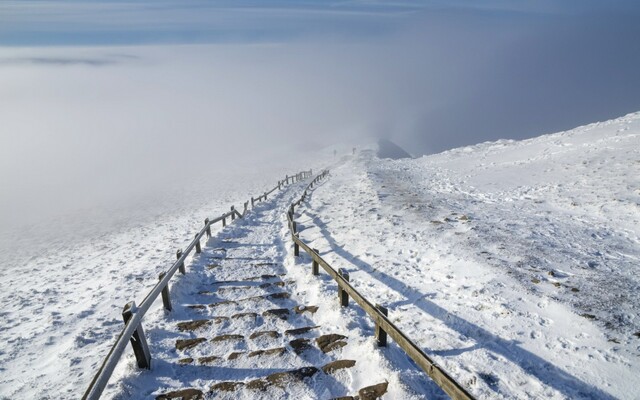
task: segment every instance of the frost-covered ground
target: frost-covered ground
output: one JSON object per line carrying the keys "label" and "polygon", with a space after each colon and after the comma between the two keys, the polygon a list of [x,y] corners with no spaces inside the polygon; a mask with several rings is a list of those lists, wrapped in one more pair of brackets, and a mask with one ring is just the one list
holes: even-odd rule
{"label": "frost-covered ground", "polygon": [[175,251],[186,246],[201,227],[205,218],[221,215],[231,204],[241,208],[243,202],[271,188],[286,174],[309,168],[319,168],[327,163],[323,159],[301,152],[296,156],[277,159],[252,167],[229,166],[224,171],[217,169],[197,175],[198,181],[170,182],[176,190],[166,192],[140,203],[88,214],[69,215],[20,231],[11,231],[1,238],[0,299],[0,398],[80,398],[122,328],[121,311],[124,304],[132,300],[140,301],[157,281],[159,273],[169,268],[175,259]]}
{"label": "frost-covered ground", "polygon": [[[217,215],[272,186],[284,173],[331,165],[331,175],[309,198],[297,219],[303,237],[337,268],[348,268],[353,283],[368,299],[388,306],[391,318],[447,371],[480,398],[636,398],[640,380],[640,336],[638,267],[640,258],[640,112],[619,119],[520,142],[506,141],[479,144],[413,160],[381,160],[375,156],[375,148],[360,148],[354,157],[350,146],[341,149],[337,160],[329,150],[319,157],[301,153],[249,171],[228,171],[142,206],[96,216],[87,230],[64,219],[65,233],[52,221],[4,239],[2,259],[5,266],[0,272],[2,315],[0,336],[0,398],[77,398],[82,393],[122,327],[120,312],[124,303],[142,298],[174,260],[176,248],[185,247],[206,217]],[[389,398],[440,398],[445,396],[393,343],[381,350],[374,346],[372,322],[355,306],[344,309],[337,306],[335,284],[325,275],[311,277],[308,257],[293,260],[281,209],[295,194],[289,192],[273,198],[265,218],[234,228],[244,232],[268,223],[278,259],[292,281],[292,299],[300,304],[319,304],[324,310],[313,317],[315,323],[330,331],[348,332],[349,342],[339,355],[360,361],[325,392],[313,386],[297,393],[305,396],[350,393],[383,377],[389,381]],[[142,397],[191,382],[162,376],[166,368],[139,375],[129,348],[110,385],[110,395]],[[158,303],[149,313],[148,327],[164,328],[164,315]],[[234,381],[255,377],[254,365],[246,364],[242,373],[223,377]],[[174,292],[177,297],[189,292],[186,279]],[[157,336],[156,350],[170,343],[167,336]],[[231,246],[235,239],[225,234],[213,238]],[[269,239],[250,235],[247,240]]]}
{"label": "frost-covered ground", "polygon": [[[480,398],[637,398],[640,385],[640,277],[640,112],[620,118],[530,140],[485,143],[412,160],[379,160],[372,149],[360,151],[355,157],[345,157],[325,186],[315,191],[300,223],[306,227],[302,235],[336,267],[348,267],[354,285],[371,299],[388,307],[391,318],[448,371]],[[393,345],[387,351],[393,356]]]}

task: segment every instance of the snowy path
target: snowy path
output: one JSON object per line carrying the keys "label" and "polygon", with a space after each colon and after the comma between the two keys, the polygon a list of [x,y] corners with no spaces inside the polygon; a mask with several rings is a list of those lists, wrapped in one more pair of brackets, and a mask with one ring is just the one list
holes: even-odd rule
{"label": "snowy path", "polygon": [[[118,377],[114,377],[109,393],[117,398],[138,399],[160,396],[159,398],[268,398],[330,398],[355,394],[363,387],[356,387],[363,379],[358,377],[357,358],[344,356],[350,344],[349,331],[319,322],[318,315],[325,313],[325,305],[307,303],[305,292],[288,272],[288,267],[296,268],[285,244],[285,210],[303,186],[301,182],[277,194],[267,202],[258,204],[243,220],[237,221],[209,240],[200,255],[195,256],[185,275],[170,289],[174,310],[166,314],[161,310],[144,322],[153,359],[151,371],[137,371],[133,357],[129,354]],[[381,370],[373,377],[380,377],[376,383],[386,388],[385,371]]]}

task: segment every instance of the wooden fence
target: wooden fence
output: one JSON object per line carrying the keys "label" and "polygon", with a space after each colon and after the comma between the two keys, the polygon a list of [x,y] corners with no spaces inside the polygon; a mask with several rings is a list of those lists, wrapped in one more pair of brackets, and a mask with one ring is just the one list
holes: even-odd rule
{"label": "wooden fence", "polygon": [[106,386],[117,364],[125,350],[128,342],[131,344],[139,367],[149,369],[151,365],[151,356],[142,325],[142,319],[156,299],[161,295],[164,307],[168,311],[172,310],[169,288],[169,282],[178,270],[182,274],[186,274],[185,260],[195,248],[196,253],[201,253],[201,246],[200,241],[204,235],[211,238],[211,226],[221,221],[223,228],[227,223],[227,219],[233,220],[244,217],[247,212],[249,203],[253,207],[256,202],[260,202],[267,199],[267,196],[289,184],[294,183],[312,176],[312,170],[299,172],[291,176],[287,175],[284,180],[278,182],[277,186],[256,198],[252,197],[249,201],[245,202],[242,214],[231,205],[230,211],[214,219],[205,219],[203,227],[184,251],[179,250],[175,253],[177,259],[169,269],[159,275],[159,281],[137,307],[134,301],[127,303],[124,307],[122,314],[124,321],[124,327],[83,396],[82,399],[98,399]]}
{"label": "wooden fence", "polygon": [[397,345],[406,352],[408,356],[422,368],[427,375],[453,399],[463,399],[468,400],[474,398],[464,387],[457,382],[425,353],[403,332],[388,318],[388,309],[381,305],[372,303],[367,299],[351,285],[348,272],[341,268],[337,271],[320,256],[317,250],[311,248],[300,239],[295,220],[295,207],[300,206],[312,188],[329,173],[325,170],[315,178],[307,187],[298,201],[290,205],[287,215],[289,228],[294,246],[294,256],[299,256],[300,247],[312,258],[312,275],[319,275],[319,265],[335,280],[338,286],[338,294],[340,305],[347,308],[350,296],[371,317],[375,324],[375,335],[378,346],[387,346],[387,335],[394,339]]}

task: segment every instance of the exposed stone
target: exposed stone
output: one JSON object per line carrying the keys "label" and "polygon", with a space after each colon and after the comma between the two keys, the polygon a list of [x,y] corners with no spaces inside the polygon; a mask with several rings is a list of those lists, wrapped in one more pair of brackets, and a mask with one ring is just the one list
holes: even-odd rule
{"label": "exposed stone", "polygon": [[169,400],[173,399],[188,400],[200,400],[204,399],[203,392],[197,389],[190,388],[188,389],[184,389],[170,392],[157,396],[155,400]]}
{"label": "exposed stone", "polygon": [[310,342],[309,339],[302,338],[298,338],[289,342],[290,345],[293,349],[296,354],[300,354],[307,350],[311,348]]}
{"label": "exposed stone", "polygon": [[341,369],[350,368],[354,366],[356,362],[355,360],[338,360],[331,362],[322,367],[323,371],[328,374]]}
{"label": "exposed stone", "polygon": [[207,306],[200,304],[196,304],[198,305],[188,305],[187,307],[191,309],[197,309],[199,310],[207,308],[205,307]]}
{"label": "exposed stone", "polygon": [[237,388],[244,385],[244,383],[242,382],[226,381],[224,382],[220,382],[215,384],[211,386],[210,390],[213,391],[225,391],[229,392],[237,390]]}
{"label": "exposed stone", "polygon": [[289,383],[295,381],[301,381],[305,378],[310,377],[317,373],[318,369],[314,367],[305,367],[294,370],[276,373],[270,375],[266,377],[266,381],[269,383],[282,388]]}
{"label": "exposed stone", "polygon": [[276,287],[284,287],[286,282],[280,281],[276,282],[274,282],[268,283],[270,282],[264,283],[259,285],[259,287],[265,289],[263,288]]}
{"label": "exposed stone", "polygon": [[203,290],[198,292],[199,295],[210,295],[214,293],[212,292],[207,290]]}
{"label": "exposed stone", "polygon": [[255,379],[257,380],[253,380],[246,383],[246,388],[254,390],[259,390],[264,391],[269,385],[269,384],[266,380],[260,379]]}
{"label": "exposed stone", "polygon": [[279,318],[285,320],[287,319],[290,313],[290,310],[285,308],[280,308],[282,309],[273,309],[267,310],[262,313],[262,316],[274,316]]}
{"label": "exposed stone", "polygon": [[184,365],[190,364],[194,362],[193,358],[188,357],[188,358],[179,359],[178,362],[179,364]]}
{"label": "exposed stone", "polygon": [[316,339],[316,343],[323,353],[327,353],[341,347],[345,346],[347,343],[342,340],[348,338],[342,335],[336,334],[327,334],[321,336]]}
{"label": "exposed stone", "polygon": [[593,320],[597,319],[596,318],[596,316],[592,314],[584,313],[579,315],[581,316],[588,319]]}
{"label": "exposed stone", "polygon": [[207,264],[207,269],[212,270],[210,269],[219,268],[220,266],[220,264],[217,264],[213,263],[208,265]]}
{"label": "exposed stone", "polygon": [[294,308],[294,311],[298,314],[302,314],[306,312],[308,312],[312,314],[314,314],[318,311],[319,307],[317,306],[309,306],[299,305]]}
{"label": "exposed stone", "polygon": [[211,339],[211,342],[218,342],[228,340],[240,340],[244,339],[244,335],[234,334],[223,334],[225,335],[220,335],[215,337]]}
{"label": "exposed stone", "polygon": [[366,387],[359,390],[359,396],[361,400],[374,400],[380,398],[387,390],[388,382],[384,382],[382,383]]}
{"label": "exposed stone", "polygon": [[240,356],[245,354],[245,352],[233,352],[228,356],[228,360],[233,360],[237,359]]}
{"label": "exposed stone", "polygon": [[290,298],[290,293],[286,292],[279,292],[281,293],[276,293],[265,296],[265,298],[270,299],[286,299]]}
{"label": "exposed stone", "polygon": [[305,327],[287,330],[286,329],[285,334],[292,335],[297,335],[306,333],[314,329],[316,329],[320,327],[318,326],[307,326],[309,327]]}
{"label": "exposed stone", "polygon": [[231,318],[234,319],[247,318],[245,317],[253,318],[253,319],[257,318],[257,313],[253,312],[247,312],[243,313],[240,313],[232,315]]}
{"label": "exposed stone", "polygon": [[207,338],[195,338],[193,339],[182,339],[176,340],[176,342],[175,346],[177,350],[182,350],[194,347],[201,343],[205,342]]}
{"label": "exposed stone", "polygon": [[280,356],[284,354],[286,352],[286,348],[282,347],[278,348],[276,348],[261,350],[257,350],[249,353],[248,356],[251,357],[259,356],[264,355],[276,355]]}
{"label": "exposed stone", "polygon": [[221,358],[217,356],[205,356],[207,357],[202,357],[198,358],[198,363],[200,364],[207,365],[215,362],[216,361],[220,360]]}
{"label": "exposed stone", "polygon": [[183,322],[178,323],[177,326],[180,331],[193,331],[199,329],[199,328],[211,325],[212,321],[207,319],[204,319],[200,320],[195,320]]}
{"label": "exposed stone", "polygon": [[213,303],[209,304],[209,308],[210,306],[211,308],[223,305],[236,305],[237,303],[236,301],[230,300],[226,300],[221,302]]}
{"label": "exposed stone", "polygon": [[278,332],[276,331],[256,331],[251,334],[249,338],[251,339],[255,339],[263,336],[267,336],[274,339],[279,337],[280,336]]}

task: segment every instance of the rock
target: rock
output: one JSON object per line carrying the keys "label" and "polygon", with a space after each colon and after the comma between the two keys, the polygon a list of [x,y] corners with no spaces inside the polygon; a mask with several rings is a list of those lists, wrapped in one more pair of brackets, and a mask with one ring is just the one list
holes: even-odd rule
{"label": "rock", "polygon": [[223,305],[236,305],[237,303],[236,301],[230,300],[220,301],[222,302],[213,303],[209,304],[209,307],[212,308]]}
{"label": "rock", "polygon": [[263,336],[267,336],[274,339],[279,337],[280,336],[278,332],[276,331],[257,331],[253,333],[252,333],[249,338],[251,339],[255,339]]}
{"label": "rock", "polygon": [[283,287],[285,286],[285,282],[281,281],[277,282],[267,283],[260,284],[259,287],[265,289],[263,288],[276,287]]}
{"label": "rock", "polygon": [[210,390],[213,391],[225,391],[229,392],[234,391],[239,387],[244,385],[244,383],[242,382],[224,381],[226,382],[220,382],[215,384],[211,386]]}
{"label": "rock", "polygon": [[294,329],[287,330],[286,329],[285,334],[292,335],[297,335],[306,333],[314,329],[316,329],[320,327],[321,326],[307,326],[309,327],[305,327]]}
{"label": "rock", "polygon": [[247,317],[255,319],[256,317],[257,319],[257,313],[253,312],[247,312],[243,313],[240,313],[232,315],[231,318],[234,319],[247,318]]}
{"label": "rock", "polygon": [[290,294],[286,292],[279,292],[281,293],[276,293],[268,295],[264,298],[271,299],[286,299],[290,298]]}
{"label": "rock", "polygon": [[169,400],[173,399],[186,400],[200,400],[204,399],[203,392],[197,389],[190,388],[188,389],[184,389],[170,392],[157,396],[155,400]]}
{"label": "rock", "polygon": [[251,357],[259,356],[264,355],[276,355],[280,356],[284,354],[286,352],[286,348],[282,347],[278,347],[280,348],[276,348],[261,350],[257,350],[249,353],[248,356]]}
{"label": "rock", "polygon": [[215,337],[211,339],[211,342],[217,342],[229,340],[243,340],[244,336],[243,335],[235,334],[226,334],[224,335],[220,335]]}
{"label": "rock", "polygon": [[268,386],[270,386],[268,382],[262,379],[258,379],[250,381],[245,385],[248,389],[265,391]]}
{"label": "rock", "polygon": [[266,381],[270,384],[277,386],[282,388],[289,383],[295,381],[301,381],[305,378],[310,377],[317,373],[318,369],[314,367],[305,367],[294,370],[277,373],[272,374],[266,377]]}
{"label": "rock", "polygon": [[188,305],[187,307],[191,309],[196,309],[201,310],[199,309],[204,309],[207,307],[204,305],[199,304],[197,305]]}
{"label": "rock", "polygon": [[282,309],[273,309],[267,310],[262,313],[262,316],[274,316],[284,320],[288,319],[289,313],[290,315],[290,310],[285,308],[280,308]]}
{"label": "rock", "polygon": [[201,343],[205,342],[207,338],[195,338],[193,339],[184,339],[176,340],[176,342],[175,346],[177,350],[182,350],[194,347]]}
{"label": "rock", "polygon": [[188,358],[179,359],[178,362],[179,364],[184,365],[190,364],[194,362],[193,358],[188,357]]}
{"label": "rock", "polygon": [[182,322],[178,323],[177,326],[180,331],[193,331],[203,327],[211,325],[212,321],[207,319],[203,319],[201,320],[197,320]]}
{"label": "rock", "polygon": [[372,400],[380,398],[387,390],[388,386],[388,382],[384,382],[379,384],[366,387],[359,390],[359,396],[361,400]]}
{"label": "rock", "polygon": [[331,362],[322,367],[323,371],[328,374],[341,369],[349,368],[353,367],[356,363],[356,361],[354,360],[337,360],[332,362]]}
{"label": "rock", "polygon": [[220,357],[216,356],[205,356],[207,357],[202,357],[198,358],[198,363],[204,365],[212,364],[214,362],[221,359]]}
{"label": "rock", "polygon": [[228,357],[227,359],[230,360],[234,360],[238,358],[240,356],[246,353],[244,352],[232,352]]}
{"label": "rock", "polygon": [[581,316],[588,319],[593,320],[597,319],[596,318],[596,316],[592,314],[584,313],[579,315]]}
{"label": "rock", "polygon": [[294,308],[294,311],[298,314],[303,314],[304,312],[308,312],[312,314],[314,314],[318,311],[319,307],[317,306],[305,306],[299,305]]}
{"label": "rock", "polygon": [[290,345],[293,349],[296,354],[300,354],[307,350],[311,348],[311,346],[309,343],[309,339],[299,338],[300,339],[296,339],[289,342]]}
{"label": "rock", "polygon": [[341,347],[345,346],[347,343],[342,340],[348,338],[342,335],[336,334],[326,334],[328,335],[323,335],[317,338],[316,342],[318,346],[323,353],[327,353]]}

